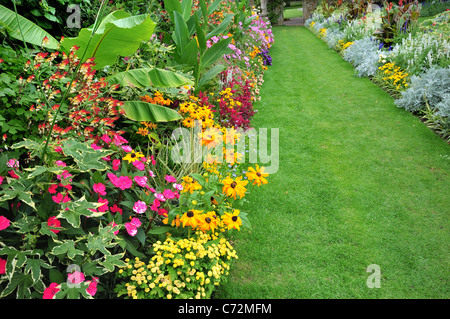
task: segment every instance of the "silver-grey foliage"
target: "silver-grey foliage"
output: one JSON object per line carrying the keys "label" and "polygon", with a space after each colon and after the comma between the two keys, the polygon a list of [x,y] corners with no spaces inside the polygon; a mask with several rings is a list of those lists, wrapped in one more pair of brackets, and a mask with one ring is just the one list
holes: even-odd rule
{"label": "silver-grey foliage", "polygon": [[358,77],[364,77],[371,76],[375,75],[378,69],[377,62],[378,64],[379,56],[380,52],[378,48],[378,43],[370,37],[367,37],[362,39],[354,41],[354,43],[344,51],[344,59],[355,67],[356,73]]}

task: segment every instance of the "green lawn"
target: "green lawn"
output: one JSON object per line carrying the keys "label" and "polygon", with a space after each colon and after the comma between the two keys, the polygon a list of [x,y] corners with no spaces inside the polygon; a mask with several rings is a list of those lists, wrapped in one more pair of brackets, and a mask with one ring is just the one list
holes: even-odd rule
{"label": "green lawn", "polygon": [[303,10],[301,10],[301,7],[285,7],[283,13],[284,19],[289,19],[301,17],[303,16]]}
{"label": "green lawn", "polygon": [[[354,68],[303,26],[274,27],[275,43],[270,51],[274,64],[266,73],[260,101],[254,105],[259,111],[252,122],[256,128],[280,128],[280,170],[269,178],[269,184],[254,191],[249,198],[252,203],[246,206],[253,228],[240,232],[236,246],[240,258],[233,264],[228,282],[220,286],[214,298],[260,298],[264,299],[295,298],[449,298],[449,279],[450,147],[411,114],[395,106],[392,98],[368,79],[354,77]],[[369,289],[365,283],[369,274],[365,271],[369,264],[378,264],[381,270],[381,288]]]}

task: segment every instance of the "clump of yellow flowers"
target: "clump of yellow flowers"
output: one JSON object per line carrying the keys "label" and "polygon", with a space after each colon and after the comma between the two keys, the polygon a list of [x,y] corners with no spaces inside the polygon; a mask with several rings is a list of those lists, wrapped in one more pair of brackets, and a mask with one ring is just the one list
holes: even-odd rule
{"label": "clump of yellow flowers", "polygon": [[339,40],[339,50],[342,52],[343,51],[353,44],[355,42],[344,42],[344,40]]}
{"label": "clump of yellow flowers", "polygon": [[319,38],[323,38],[326,37],[327,33],[327,29],[326,28],[322,28],[319,30],[319,34],[318,36]]}
{"label": "clump of yellow flowers", "polygon": [[125,259],[126,265],[118,270],[116,274],[119,282],[115,289],[118,296],[125,296],[125,298],[140,299],[202,299],[209,298],[215,287],[224,281],[229,271],[232,260],[238,258],[235,250],[226,238],[220,238],[213,234],[208,234],[198,231],[191,238],[177,239],[169,237],[163,242],[158,241],[152,245],[154,254],[146,263],[137,257],[133,259]]}
{"label": "clump of yellow flowers", "polygon": [[394,88],[398,91],[404,89],[408,86],[408,73],[404,71],[399,67],[395,66],[395,62],[389,62],[378,68],[382,75],[382,79],[384,80],[385,84]]}

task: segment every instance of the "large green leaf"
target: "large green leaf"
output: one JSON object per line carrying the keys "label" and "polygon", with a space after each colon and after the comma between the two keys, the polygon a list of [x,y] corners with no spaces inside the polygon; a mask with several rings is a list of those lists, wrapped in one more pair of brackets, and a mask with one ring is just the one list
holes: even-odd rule
{"label": "large green leaf", "polygon": [[183,55],[184,49],[187,44],[189,40],[189,31],[186,23],[182,15],[179,13],[175,11],[174,14],[174,18],[175,30],[172,36],[173,39],[176,45],[176,49],[179,55]]}
{"label": "large green leaf", "polygon": [[180,87],[184,85],[192,85],[193,81],[185,75],[178,73],[172,71],[154,68],[140,68],[138,69],[134,69],[118,73],[107,78],[108,82],[112,84],[117,83],[123,86],[128,86],[142,88],[153,86],[154,87]]}
{"label": "large green leaf", "polygon": [[51,49],[58,49],[59,43],[53,36],[43,29],[29,20],[20,15],[17,14],[13,11],[1,5],[0,6],[0,26],[4,28],[9,35],[11,37],[34,45],[41,46],[44,38],[47,37],[48,39],[48,43],[43,45],[45,47]]}
{"label": "large green leaf", "polygon": [[178,120],[183,117],[176,111],[172,109],[158,105],[145,102],[141,101],[125,101],[122,107],[127,118],[137,121],[166,122]]}
{"label": "large green leaf", "polygon": [[219,25],[210,32],[207,34],[206,39],[209,39],[224,32],[227,28],[234,16],[234,14],[228,14]]}
{"label": "large green leaf", "polygon": [[136,52],[142,41],[148,41],[153,33],[155,26],[149,15],[145,14],[135,16],[131,16],[126,12],[119,10],[111,13],[103,19],[98,28],[93,35],[93,26],[81,30],[77,38],[64,38],[61,45],[66,53],[76,44],[79,48],[77,54],[80,58],[84,55],[83,61],[95,56],[95,68],[99,69],[105,66],[114,64],[118,56],[127,56]]}
{"label": "large green leaf", "polygon": [[208,84],[214,77],[225,69],[225,66],[221,65],[216,65],[209,70],[201,77],[199,81],[197,90],[201,90],[202,89],[204,85]]}
{"label": "large green leaf", "polygon": [[226,38],[228,39],[223,39],[218,42],[212,46],[207,50],[205,52],[201,58],[200,63],[200,69],[204,69],[207,68],[213,64],[220,58],[225,54],[229,54],[232,50],[227,46],[231,43],[232,38]]}

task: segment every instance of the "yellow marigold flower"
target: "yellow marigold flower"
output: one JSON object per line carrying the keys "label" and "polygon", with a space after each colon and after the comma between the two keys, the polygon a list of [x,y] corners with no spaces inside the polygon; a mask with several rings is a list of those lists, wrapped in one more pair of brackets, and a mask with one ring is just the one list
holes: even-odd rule
{"label": "yellow marigold flower", "polygon": [[128,153],[123,159],[124,160],[129,161],[127,162],[132,163],[140,158],[144,157],[144,155],[140,152],[135,152],[133,149],[133,151]]}
{"label": "yellow marigold flower", "polygon": [[217,226],[217,217],[215,216],[215,212],[209,212],[206,214],[200,215],[198,220],[199,224],[199,228],[204,232],[211,231],[209,230],[214,231],[214,230]]}
{"label": "yellow marigold flower", "polygon": [[190,176],[186,176],[182,178],[183,182],[182,183],[183,188],[182,192],[189,192],[192,194],[194,191],[202,189],[202,186],[195,180],[191,177]]}
{"label": "yellow marigold flower", "polygon": [[184,228],[186,226],[192,226],[190,227],[195,228],[198,226],[199,222],[199,216],[198,216],[201,212],[202,211],[194,210],[189,210],[188,212],[184,213],[180,220]]}
{"label": "yellow marigold flower", "polygon": [[246,174],[247,178],[251,181],[253,181],[253,185],[257,184],[259,186],[262,184],[266,184],[269,182],[264,178],[268,176],[268,174],[266,173],[264,173],[264,167],[259,168],[258,164],[256,164],[256,169],[255,169],[251,167],[248,168],[248,172]]}
{"label": "yellow marigold flower", "polygon": [[237,179],[233,179],[229,176],[222,180],[223,185],[222,192],[228,196],[233,198],[236,199],[236,195],[237,195],[241,198],[245,196],[246,189],[245,187],[248,183],[248,181],[242,181],[242,176],[235,178]]}
{"label": "yellow marigold flower", "polygon": [[227,226],[228,229],[232,229],[233,228],[239,230],[240,230],[240,226],[242,225],[242,221],[240,217],[237,215],[241,214],[239,210],[234,210],[233,213],[226,213],[225,211],[225,215],[222,218],[223,223]]}
{"label": "yellow marigold flower", "polygon": [[221,144],[223,140],[223,136],[221,132],[218,128],[212,127],[199,134],[199,138],[201,139],[201,143],[202,145],[206,145],[208,149],[216,147],[216,145]]}

